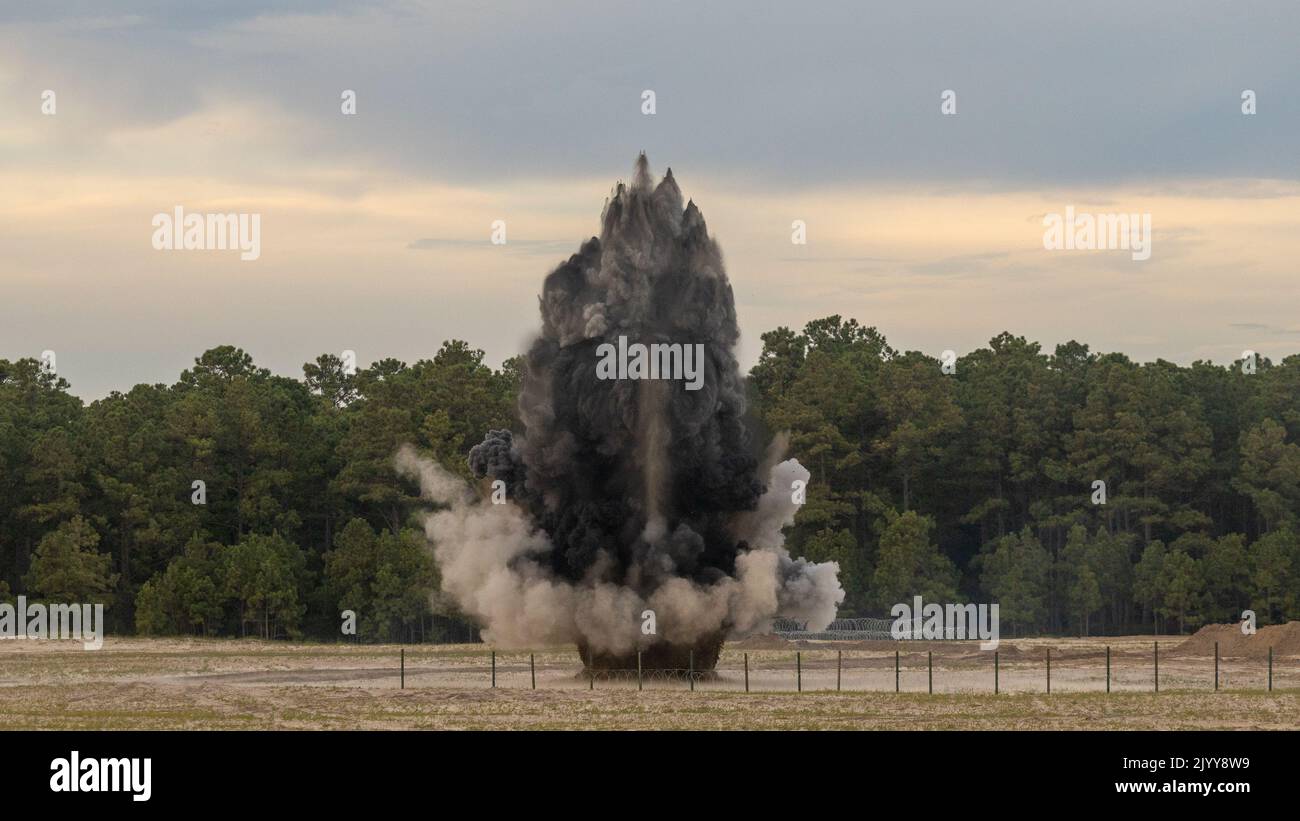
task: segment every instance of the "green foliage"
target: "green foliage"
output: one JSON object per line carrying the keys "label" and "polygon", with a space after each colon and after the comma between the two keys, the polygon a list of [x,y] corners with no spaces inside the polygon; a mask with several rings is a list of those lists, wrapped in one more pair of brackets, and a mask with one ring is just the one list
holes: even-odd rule
{"label": "green foliage", "polygon": [[[410,365],[386,359],[352,374],[334,354],[304,365],[302,381],[273,375],[240,349],[225,345],[202,353],[174,385],[141,385],[82,407],[64,381],[44,371],[36,360],[0,361],[0,592],[113,603],[108,612],[115,630],[134,628],[147,634],[338,635],[338,598],[324,578],[327,557],[343,524],[358,519],[382,525],[388,532],[374,538],[373,565],[357,608],[372,639],[420,636],[438,580],[422,537],[405,526],[418,494],[392,467],[397,446],[408,443],[464,476],[466,451],[490,428],[510,427],[519,379],[519,360],[510,360],[497,372],[483,364],[483,353],[451,340],[432,358]],[[206,504],[192,501],[197,481],[205,483]]]}
{"label": "green foliage", "polygon": [[1284,529],[1270,532],[1251,545],[1249,551],[1250,578],[1254,589],[1253,606],[1263,620],[1272,622],[1287,618],[1296,611],[1300,594],[1300,544],[1293,530]]}
{"label": "green foliage", "polygon": [[1095,618],[1099,616],[1102,624],[1123,622],[1126,605],[1132,594],[1132,580],[1131,535],[1122,533],[1112,533],[1100,527],[1090,535],[1084,526],[1075,524],[1069,531],[1065,545],[1057,559],[1055,578],[1063,594],[1068,615],[1081,635],[1089,635]]}
{"label": "green foliage", "polygon": [[1267,531],[1280,527],[1294,527],[1300,510],[1300,443],[1286,441],[1288,433],[1283,425],[1271,419],[1266,419],[1242,434],[1240,473],[1232,484],[1251,500],[1262,521],[1262,529]]}
{"label": "green foliage", "polygon": [[111,556],[97,552],[99,535],[83,517],[75,516],[43,537],[38,544],[30,569],[24,580],[27,590],[37,597],[52,602],[90,604],[107,604],[111,599],[111,590],[116,576],[109,572]]}
{"label": "green foliage", "polygon": [[[748,386],[757,428],[788,437],[790,453],[812,472],[806,499],[786,537],[791,553],[840,564],[846,615],[880,615],[916,594],[938,601],[991,598],[1014,633],[1188,630],[1207,621],[1233,621],[1251,607],[1265,624],[1300,617],[1300,355],[1244,373],[1236,365],[1141,363],[1070,341],[1046,353],[1037,343],[1004,332],[959,358],[951,375],[927,354],[893,350],[877,329],[834,315],[767,333]],[[452,339],[431,358],[410,364],[387,358],[352,372],[332,353],[304,364],[301,380],[274,375],[233,345],[206,350],[172,385],[139,385],[85,406],[34,359],[0,360],[0,594],[108,602],[112,629],[171,634],[338,637],[339,610],[356,610],[361,640],[417,639],[434,613],[442,615],[436,571],[413,521],[418,489],[393,469],[393,455],[405,443],[467,479],[466,453],[491,428],[514,428],[519,360],[491,369],[480,351]],[[1091,503],[1092,482],[1106,482],[1107,504]],[[206,505],[191,502],[195,481],[206,483]]]}
{"label": "green foliage", "polygon": [[1200,562],[1205,585],[1205,617],[1208,622],[1230,622],[1239,618],[1242,611],[1250,606],[1251,577],[1245,540],[1241,534],[1233,533],[1212,541]]}
{"label": "green foliage", "polygon": [[1180,633],[1185,631],[1188,614],[1198,606],[1203,589],[1203,579],[1198,569],[1196,560],[1186,553],[1174,547],[1169,550],[1163,564],[1159,584],[1163,594],[1162,612],[1166,617],[1177,618]]}
{"label": "green foliage", "polygon": [[958,578],[957,569],[929,538],[934,525],[933,521],[912,511],[892,516],[881,537],[879,556],[872,579],[873,600],[877,607],[886,611],[896,603],[912,601],[915,595],[932,602],[948,602],[954,600]]}
{"label": "green foliage", "polygon": [[992,543],[990,551],[979,559],[982,566],[981,585],[992,601],[999,602],[999,617],[1009,625],[1014,633],[1038,630],[1047,620],[1050,591],[1051,557],[1028,527],[1019,532],[1002,537]]}
{"label": "green foliage", "polygon": [[[1206,621],[1236,619],[1251,602],[1268,602],[1273,620],[1300,617],[1294,601],[1300,581],[1287,573],[1286,551],[1267,542],[1261,559],[1250,559],[1250,546],[1276,529],[1294,530],[1300,499],[1300,355],[1276,365],[1262,359],[1257,375],[1203,361],[1184,369],[1163,361],[1139,364],[1120,354],[1097,354],[1076,341],[1059,345],[1049,356],[1035,343],[1004,333],[958,359],[954,374],[943,374],[938,361],[919,353],[893,351],[877,331],[834,316],[809,323],[801,334],[783,327],[763,336],[763,351],[750,376],[756,407],[768,429],[789,432],[792,455],[811,470],[812,480],[788,541],[798,551],[835,535],[835,554],[843,556],[851,533],[857,565],[872,571],[845,577],[848,608],[876,615],[898,585],[879,569],[892,511],[915,510],[934,521],[933,536],[961,573],[959,589],[991,595],[1014,630],[1117,632],[1145,623],[1149,629],[1184,629]],[[1092,503],[1092,485],[1106,483],[1106,504]],[[1281,593],[1263,595],[1261,580]]]}
{"label": "green foliage", "polygon": [[135,621],[137,630],[144,634],[194,633],[208,635],[221,626],[225,599],[225,587],[222,573],[224,566],[218,558],[222,550],[221,544],[203,542],[196,536],[186,547],[184,554],[173,559],[164,572],[154,576],[142,585],[136,599]]}
{"label": "green foliage", "polygon": [[395,535],[387,531],[376,534],[364,520],[358,518],[349,522],[336,538],[335,549],[324,555],[326,587],[339,612],[350,609],[358,615],[358,636],[388,641],[399,638],[403,631],[426,615],[429,609],[429,592],[437,586],[435,566],[418,531],[406,529]]}
{"label": "green foliage", "polygon": [[237,603],[242,631],[251,623],[256,625],[261,636],[268,638],[273,637],[275,627],[283,627],[291,637],[298,635],[303,608],[299,594],[305,580],[305,558],[297,546],[275,532],[271,536],[251,535],[222,552],[219,571],[223,581],[223,594]]}

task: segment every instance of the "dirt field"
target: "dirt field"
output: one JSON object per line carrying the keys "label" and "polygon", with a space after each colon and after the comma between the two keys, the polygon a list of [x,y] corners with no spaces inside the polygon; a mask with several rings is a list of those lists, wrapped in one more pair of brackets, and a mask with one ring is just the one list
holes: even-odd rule
{"label": "dirt field", "polygon": [[[103,649],[87,652],[74,642],[0,641],[0,728],[257,729],[261,728],[652,729],[1053,729],[1300,728],[1300,656],[1274,654],[1273,693],[1266,692],[1267,661],[1248,649],[1220,661],[1220,692],[1214,692],[1213,637],[1160,637],[1160,694],[1153,694],[1153,641],[1150,637],[1003,641],[998,653],[998,695],[994,695],[994,656],[971,643],[786,643],[770,637],[727,646],[715,678],[698,682],[693,693],[686,682],[647,676],[639,693],[635,676],[588,681],[571,647],[536,651],[532,670],[528,652],[497,652],[495,689],[489,652],[483,645],[406,646],[405,686],[402,690],[398,647],[219,640],[106,639]],[[1111,647],[1112,693],[1105,693],[1105,647]],[[1052,657],[1052,695],[1045,694],[1047,649]],[[894,650],[900,650],[899,694],[895,694]],[[929,694],[928,652],[933,654],[933,695]],[[746,655],[751,693],[744,692]]]}

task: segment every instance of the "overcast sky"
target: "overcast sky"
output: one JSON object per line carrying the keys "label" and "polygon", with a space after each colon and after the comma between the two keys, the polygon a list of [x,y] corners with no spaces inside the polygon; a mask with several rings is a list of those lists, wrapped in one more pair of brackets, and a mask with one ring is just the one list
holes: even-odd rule
{"label": "overcast sky", "polygon": [[[964,353],[1004,329],[1052,345],[1073,338],[1143,359],[1228,361],[1249,348],[1279,359],[1300,346],[1300,3],[1277,2],[1086,2],[730,3],[92,2],[0,6],[0,359],[57,352],[59,370],[87,400],[139,382],[170,382],[206,347],[237,344],[274,371],[294,375],[319,353],[355,349],[359,359],[428,357],[450,336],[483,348],[494,364],[519,351],[538,324],[536,297],[544,275],[596,230],[603,198],[644,148],[658,174],[668,165],[703,212],[726,255],[743,331],[741,362],[753,364],[763,331],[838,312],[880,328],[897,348]],[[151,217],[180,205],[188,211],[261,213],[261,258],[247,263],[228,251],[154,251]],[[1042,216],[1065,210],[1152,214],[1153,256],[1141,263],[1123,251],[1045,251]],[[507,221],[507,245],[489,243],[490,223]],[[792,220],[807,222],[807,245],[790,244]],[[342,90],[356,91],[357,115],[340,113]],[[1242,90],[1255,92],[1258,114],[1242,115]],[[940,113],[943,90],[956,92],[956,115]],[[56,114],[41,113],[44,90],[56,92]],[[655,114],[642,114],[642,91],[655,91]]]}

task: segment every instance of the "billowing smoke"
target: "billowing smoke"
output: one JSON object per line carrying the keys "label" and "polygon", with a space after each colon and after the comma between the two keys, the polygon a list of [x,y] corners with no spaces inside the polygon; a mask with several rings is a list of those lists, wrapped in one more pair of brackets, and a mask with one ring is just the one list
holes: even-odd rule
{"label": "billowing smoke", "polygon": [[[518,408],[524,432],[492,431],[470,453],[469,464],[484,486],[476,490],[408,449],[398,455],[399,470],[418,477],[426,497],[438,505],[425,521],[447,594],[484,627],[484,638],[503,648],[572,641],[606,655],[625,655],[661,642],[679,646],[767,629],[776,615],[807,620],[815,630],[829,624],[844,594],[837,579],[838,565],[791,558],[783,546],[782,528],[794,521],[794,485],[810,476],[796,460],[781,461],[785,442],[778,436],[760,468],[746,417],[744,384],[733,351],[739,334],[732,291],[717,247],[693,201],[685,205],[671,170],[654,186],[643,154],[630,185],[618,184],[604,210],[601,231],[547,277],[540,300],[543,329],[526,356]],[[703,353],[696,375],[660,371],[657,378],[612,378],[605,356],[636,345],[668,344]],[[486,491],[499,479],[506,491],[505,504],[494,504]],[[642,632],[645,610],[654,612],[655,634]]]}

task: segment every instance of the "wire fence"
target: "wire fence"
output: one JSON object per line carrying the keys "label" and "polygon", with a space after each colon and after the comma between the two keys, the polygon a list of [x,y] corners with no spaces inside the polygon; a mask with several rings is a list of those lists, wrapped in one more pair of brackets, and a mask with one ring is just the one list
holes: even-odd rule
{"label": "wire fence", "polygon": [[1041,646],[990,651],[948,646],[939,651],[917,648],[922,642],[903,642],[894,653],[835,649],[724,651],[716,666],[710,670],[649,668],[640,664],[623,669],[579,668],[570,652],[549,651],[538,653],[490,650],[460,654],[454,663],[433,663],[426,657],[408,665],[404,649],[399,660],[400,687],[483,687],[518,689],[662,689],[727,692],[885,692],[943,694],[1062,693],[1116,693],[1250,690],[1267,691],[1300,689],[1300,657],[1276,657],[1270,648],[1266,657],[1220,657],[1193,656],[1161,648],[1157,641],[1142,650],[1130,643],[1117,651],[1111,647],[1058,649]]}

